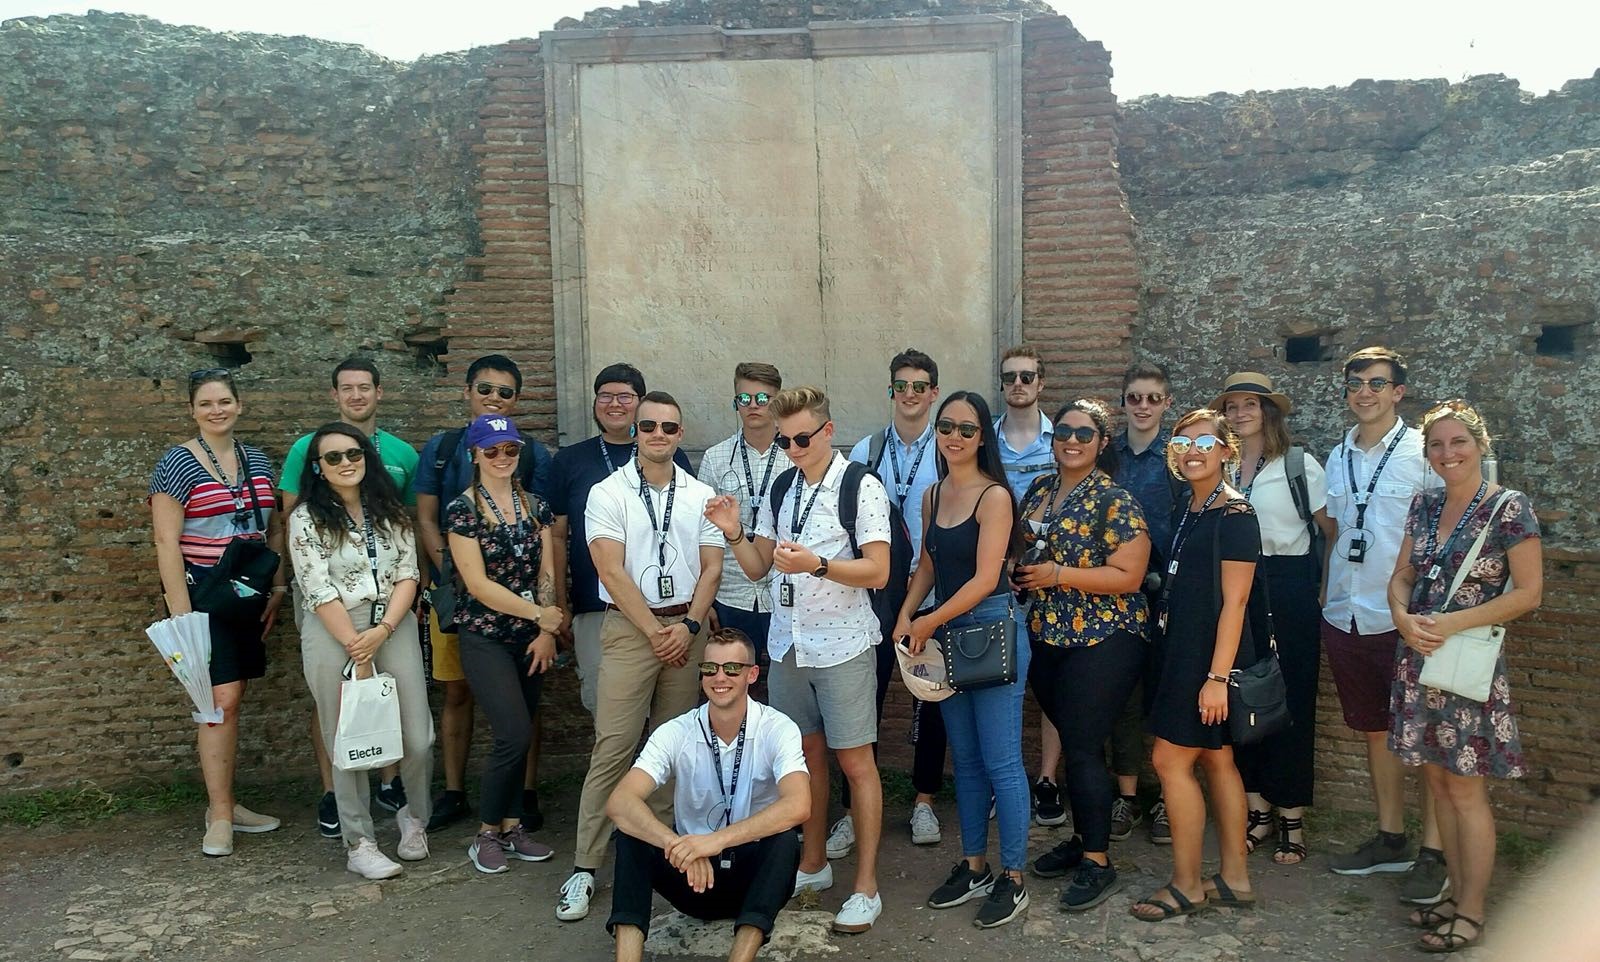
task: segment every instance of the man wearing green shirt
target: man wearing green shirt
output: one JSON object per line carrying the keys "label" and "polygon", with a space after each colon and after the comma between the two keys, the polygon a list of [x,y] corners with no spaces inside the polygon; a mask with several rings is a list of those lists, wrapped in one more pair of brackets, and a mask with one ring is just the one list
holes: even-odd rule
{"label": "man wearing green shirt", "polygon": [[[408,505],[416,503],[411,482],[419,462],[419,454],[409,443],[376,427],[377,408],[383,394],[377,368],[369,359],[352,357],[335,366],[332,376],[332,395],[341,420],[362,430],[373,441],[383,466]],[[331,765],[322,738],[317,710],[313,707],[311,719],[311,734],[324,791],[318,810],[319,830],[324,837],[340,838],[340,827],[332,789]],[[285,515],[295,508],[312,434],[305,434],[292,445],[284,461],[280,484],[280,494]],[[383,769],[383,782],[375,797],[381,807],[394,812],[405,805],[404,788],[398,776],[398,765]],[[293,605],[294,621],[298,631],[306,615],[297,594]]]}

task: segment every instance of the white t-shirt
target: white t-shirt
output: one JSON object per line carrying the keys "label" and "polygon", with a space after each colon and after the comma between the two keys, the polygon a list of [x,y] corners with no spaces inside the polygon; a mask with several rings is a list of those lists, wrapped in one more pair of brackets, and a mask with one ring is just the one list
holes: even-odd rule
{"label": "white t-shirt", "polygon": [[[880,641],[880,627],[868,591],[802,573],[788,576],[776,575],[771,579],[772,619],[767,648],[773,661],[781,660],[793,646],[798,667],[830,667],[851,659]],[[798,471],[774,520],[764,511],[754,533],[761,538],[795,541],[829,561],[853,558],[849,535],[840,521],[838,503],[847,461],[836,453],[820,485],[809,485]],[[856,524],[858,545],[890,541],[889,499],[881,481],[869,473],[862,477],[858,492]],[[782,585],[786,579],[794,584],[794,607],[780,605]],[[792,530],[797,493],[800,505],[799,514],[806,520],[797,537]],[[812,502],[812,494],[823,488]]]}
{"label": "white t-shirt", "polygon": [[[1253,481],[1248,498],[1257,515],[1260,531],[1262,556],[1295,556],[1308,554],[1311,549],[1311,536],[1295,505],[1287,476],[1285,460],[1280,456],[1264,466]],[[1325,474],[1320,464],[1308,452],[1304,459],[1305,479],[1311,512],[1323,509],[1327,503]]]}
{"label": "white t-shirt", "polygon": [[[669,720],[652,733],[633,766],[650,776],[658,789],[670,778],[675,778],[674,803],[676,830],[681,834],[707,834],[725,826],[726,792],[732,788],[732,822],[741,821],[777,802],[779,780],[794,772],[807,772],[798,726],[784,714],[749,698],[747,705],[745,744],[736,786],[733,782],[737,737],[731,742],[722,742],[709,723],[709,705],[704,705]],[[721,760],[722,779],[719,784],[710,741],[715,739]]]}
{"label": "white t-shirt", "polygon": [[[585,527],[588,544],[602,538],[624,544],[624,566],[652,608],[689,603],[701,570],[699,549],[705,545],[721,550],[725,542],[721,532],[704,517],[705,505],[715,492],[679,466],[674,466],[672,506],[665,545],[666,565],[661,565],[658,532],[668,501],[666,490],[649,488],[656,521],[652,523],[636,462],[625,464],[591,489],[585,508]],[[658,591],[660,576],[671,576],[673,592],[664,598]],[[615,603],[602,580],[598,590],[602,602]]]}

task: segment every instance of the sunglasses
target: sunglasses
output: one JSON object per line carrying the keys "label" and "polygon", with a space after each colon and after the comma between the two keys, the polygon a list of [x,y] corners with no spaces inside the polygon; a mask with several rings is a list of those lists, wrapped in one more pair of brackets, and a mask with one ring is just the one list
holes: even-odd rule
{"label": "sunglasses", "polygon": [[698,663],[699,674],[704,677],[715,677],[719,670],[724,674],[730,677],[736,677],[755,665],[737,662],[731,662],[719,663],[710,661]]}
{"label": "sunglasses", "polygon": [[1012,385],[1020,379],[1022,385],[1032,385],[1038,377],[1038,373],[1034,371],[1008,371],[1001,373],[1000,377],[1003,385]]}
{"label": "sunglasses", "polygon": [[1184,454],[1192,447],[1202,454],[1208,454],[1216,448],[1221,442],[1215,435],[1205,434],[1191,439],[1186,436],[1172,436],[1168,441],[1169,448],[1179,455]]}
{"label": "sunglasses", "polygon": [[1160,392],[1152,392],[1144,394],[1137,392],[1129,392],[1124,394],[1123,401],[1124,406],[1137,406],[1147,403],[1152,406],[1162,404],[1168,396]]}
{"label": "sunglasses", "polygon": [[595,401],[599,404],[605,406],[615,404],[625,407],[631,406],[638,400],[639,395],[629,392],[612,393],[607,391],[595,394]]}
{"label": "sunglasses", "polygon": [[674,436],[679,433],[681,426],[678,422],[670,421],[658,421],[647,419],[637,420],[637,430],[640,435],[655,433],[658,428],[663,435]]}
{"label": "sunglasses", "polygon": [[473,385],[474,389],[478,395],[486,397],[492,393],[497,393],[500,399],[509,400],[516,396],[516,389],[506,386],[494,384],[490,382],[480,381]]}
{"label": "sunglasses", "polygon": [[1395,382],[1387,378],[1379,377],[1367,379],[1352,376],[1345,378],[1344,387],[1347,394],[1358,394],[1364,389],[1368,389],[1375,394],[1381,392]]}
{"label": "sunglasses", "polygon": [[226,368],[213,368],[193,371],[189,373],[188,377],[191,383],[217,378],[225,379],[231,382],[233,376],[231,371]]}
{"label": "sunglasses", "polygon": [[522,449],[522,443],[507,441],[496,445],[480,448],[484,458],[493,460],[518,458]]}
{"label": "sunglasses", "polygon": [[932,387],[931,382],[924,380],[909,381],[903,380],[893,380],[890,386],[891,397],[898,394],[905,394],[909,390],[918,395],[924,394]]}
{"label": "sunglasses", "polygon": [[938,419],[934,425],[939,434],[948,436],[959,431],[961,437],[965,439],[977,437],[981,430],[979,425],[969,422],[957,423],[950,419]]}
{"label": "sunglasses", "polygon": [[1097,428],[1085,426],[1069,426],[1061,423],[1054,428],[1053,439],[1055,443],[1061,443],[1070,439],[1082,444],[1091,443],[1099,433]]}
{"label": "sunglasses", "polygon": [[775,441],[781,449],[788,451],[792,444],[802,449],[809,448],[813,439],[832,423],[830,419],[814,430],[790,436],[786,436],[780,433],[775,436]]}
{"label": "sunglasses", "polygon": [[753,395],[747,392],[740,392],[734,396],[734,405],[736,409],[749,407],[753,404],[758,407],[765,407],[770,403],[771,395],[766,392],[758,392]]}
{"label": "sunglasses", "polygon": [[364,459],[364,451],[357,446],[343,451],[329,451],[320,455],[319,459],[330,466],[336,466],[348,459],[351,464],[361,463]]}

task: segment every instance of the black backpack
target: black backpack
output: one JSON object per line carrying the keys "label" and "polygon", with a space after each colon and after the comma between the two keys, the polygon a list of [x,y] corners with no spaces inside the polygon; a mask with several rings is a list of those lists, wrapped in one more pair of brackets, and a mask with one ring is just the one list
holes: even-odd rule
{"label": "black backpack", "polygon": [[[525,490],[548,502],[549,451],[536,439],[524,432],[520,432],[523,443],[515,476]],[[443,481],[443,473],[458,449],[465,429],[458,428],[446,431],[436,449],[434,468],[437,476]],[[450,493],[451,498],[460,492]]]}
{"label": "black backpack", "polygon": [[[906,597],[913,558],[909,530],[892,497],[889,501],[890,533],[889,577],[883,589],[869,589],[873,610],[878,620],[882,639],[891,635]],[[839,513],[841,524],[848,536],[853,555],[859,559],[862,554],[856,535],[858,500],[861,480],[870,470],[859,462],[849,461],[846,465],[840,491]],[[798,468],[792,466],[776,478],[769,493],[770,508],[775,526],[779,507],[798,475]]]}
{"label": "black backpack", "polygon": [[1326,546],[1326,538],[1322,528],[1315,523],[1314,514],[1309,505],[1310,498],[1305,471],[1305,448],[1296,445],[1290,447],[1285,455],[1285,470],[1293,503],[1310,536],[1310,552],[1320,574]]}

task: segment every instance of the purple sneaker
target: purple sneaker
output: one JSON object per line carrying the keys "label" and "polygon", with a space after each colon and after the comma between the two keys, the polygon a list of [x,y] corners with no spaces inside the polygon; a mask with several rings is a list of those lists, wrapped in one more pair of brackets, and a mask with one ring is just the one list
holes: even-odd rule
{"label": "purple sneaker", "polygon": [[523,825],[520,823],[510,830],[499,834],[498,838],[504,857],[533,862],[541,862],[551,858],[554,852],[550,847],[530,839],[527,835]]}
{"label": "purple sneaker", "polygon": [[508,871],[508,864],[500,843],[500,834],[492,831],[478,833],[468,848],[468,855],[477,870],[486,874],[498,874]]}

